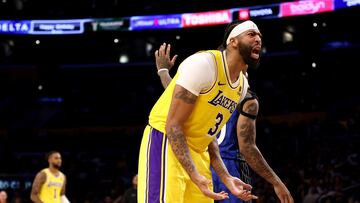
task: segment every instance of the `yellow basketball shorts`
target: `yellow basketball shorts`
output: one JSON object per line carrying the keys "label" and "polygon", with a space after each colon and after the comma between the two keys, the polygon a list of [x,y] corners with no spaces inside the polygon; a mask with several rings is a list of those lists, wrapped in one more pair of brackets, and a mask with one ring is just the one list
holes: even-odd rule
{"label": "yellow basketball shorts", "polygon": [[[210,198],[206,197],[200,190],[191,180],[186,172],[178,161],[173,152],[166,136],[161,132],[148,126],[145,129],[142,140],[140,149],[138,169],[138,203],[213,203],[214,201]],[[190,149],[191,156],[200,174],[211,180],[210,161],[209,152],[196,152]]]}

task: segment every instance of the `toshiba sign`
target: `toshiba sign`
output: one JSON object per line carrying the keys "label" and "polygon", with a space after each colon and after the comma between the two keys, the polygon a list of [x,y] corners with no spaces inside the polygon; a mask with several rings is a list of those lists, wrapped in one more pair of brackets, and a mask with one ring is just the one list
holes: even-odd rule
{"label": "toshiba sign", "polygon": [[333,11],[334,9],[333,1],[331,0],[306,0],[304,1],[293,2],[283,3],[281,5],[281,16],[291,16],[302,15],[320,13],[324,12]]}
{"label": "toshiba sign", "polygon": [[185,14],[182,15],[182,23],[183,27],[187,27],[204,26],[213,25],[226,24],[231,22],[232,20],[232,14],[230,10],[220,10],[222,11],[203,12],[199,13]]}

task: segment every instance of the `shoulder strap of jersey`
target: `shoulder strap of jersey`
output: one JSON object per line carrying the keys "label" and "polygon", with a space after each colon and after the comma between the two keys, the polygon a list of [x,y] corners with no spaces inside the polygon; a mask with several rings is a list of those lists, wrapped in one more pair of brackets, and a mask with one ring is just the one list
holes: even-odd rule
{"label": "shoulder strap of jersey", "polygon": [[258,115],[253,115],[245,112],[243,111],[243,107],[246,102],[252,100],[258,100],[258,98],[255,93],[249,90],[248,91],[250,95],[250,96],[245,97],[241,102],[238,109],[239,109],[239,113],[242,115],[247,117],[253,120],[256,120],[257,116]]}
{"label": "shoulder strap of jersey", "polygon": [[224,71],[220,71],[224,68],[223,58],[222,57],[222,52],[218,50],[208,50],[205,52],[207,52],[213,55],[215,64],[216,64],[217,80],[218,80],[224,77]]}
{"label": "shoulder strap of jersey", "polygon": [[48,168],[43,168],[45,169],[40,170],[46,174],[48,174],[49,170]]}
{"label": "shoulder strap of jersey", "polygon": [[206,52],[212,55],[214,60],[215,65],[216,63],[215,72],[216,74],[214,82],[208,89],[202,91],[201,94],[205,94],[211,91],[218,81],[222,79],[220,78],[223,78],[223,71],[219,71],[222,70],[219,68],[223,67],[223,63],[222,56],[221,52],[217,50],[207,50],[205,51],[201,51],[197,53]]}

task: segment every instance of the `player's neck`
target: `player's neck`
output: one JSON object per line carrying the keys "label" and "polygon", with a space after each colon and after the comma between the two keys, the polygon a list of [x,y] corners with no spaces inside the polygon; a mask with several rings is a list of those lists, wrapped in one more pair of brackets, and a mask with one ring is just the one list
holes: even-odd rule
{"label": "player's neck", "polygon": [[229,71],[231,82],[235,82],[238,79],[240,72],[246,72],[247,70],[247,65],[244,61],[243,59],[237,52],[229,50],[226,50],[226,58],[227,64]]}
{"label": "player's neck", "polygon": [[59,169],[49,166],[49,171],[54,174],[57,175],[59,173]]}

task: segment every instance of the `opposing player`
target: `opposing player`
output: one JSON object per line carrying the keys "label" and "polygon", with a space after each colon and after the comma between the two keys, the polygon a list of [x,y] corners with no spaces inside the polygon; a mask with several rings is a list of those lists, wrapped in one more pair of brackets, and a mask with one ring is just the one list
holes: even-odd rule
{"label": "opposing player", "polygon": [[69,203],[69,202],[65,195],[66,183],[66,178],[64,174],[60,170],[62,162],[62,158],[60,153],[56,151],[52,151],[47,154],[47,160],[49,164],[49,167],[42,170],[37,174],[34,180],[31,193],[31,200],[35,203]]}
{"label": "opposing player", "polygon": [[[252,188],[237,178],[230,175],[224,165],[220,156],[216,138],[217,134],[235,110],[238,103],[245,95],[248,87],[247,80],[242,73],[247,71],[247,60],[259,60],[260,47],[258,43],[259,31],[254,23],[249,20],[238,25],[232,34],[228,36],[228,45],[225,51],[214,50],[197,53],[187,58],[180,66],[177,73],[151,111],[149,118],[149,125],[145,130],[140,150],[139,165],[139,179],[138,202],[213,202],[212,198],[218,200],[227,198],[229,194],[222,192],[216,193],[212,192],[210,164],[230,191],[236,196],[245,200],[257,198],[245,189]],[[251,53],[243,57],[240,48],[244,46],[251,47]]]}
{"label": "opposing player", "polygon": [[[250,176],[248,167],[246,161],[250,164],[251,168],[266,180],[273,185],[275,191],[282,203],[287,202],[293,202],[293,199],[290,193],[286,187],[268,164],[257,147],[255,142],[256,136],[256,119],[259,107],[258,100],[255,93],[249,90],[244,100],[238,105],[237,109],[230,118],[230,119],[218,135],[218,142],[221,156],[231,175],[238,177],[250,184]],[[170,45],[163,44],[155,53],[156,64],[160,78],[165,89],[171,80],[171,78],[167,71],[173,67],[177,56],[175,55],[170,61]],[[214,192],[224,191],[228,191],[226,187],[213,170]],[[244,201],[230,194],[230,198],[217,202],[228,203],[239,203]],[[226,33],[229,33],[238,23],[228,25]],[[225,49],[227,36],[225,35],[224,41],[220,49]]]}
{"label": "opposing player", "polygon": [[[247,164],[259,175],[265,179],[268,182],[273,185],[275,192],[282,203],[292,203],[294,202],[292,197],[285,185],[267,163],[265,159],[262,155],[256,144],[256,119],[259,107],[258,100],[255,94],[248,89],[248,94],[240,104],[227,123],[222,129],[218,137],[220,152],[226,166],[229,170],[230,174],[241,178],[246,182],[250,184],[251,180]],[[225,186],[221,183],[220,179],[213,170],[214,191],[224,190],[227,191]],[[230,198],[219,202],[224,203],[242,203],[243,201],[235,197],[230,195]]]}

